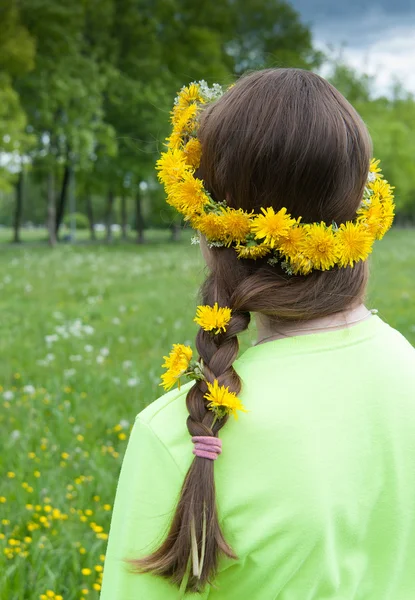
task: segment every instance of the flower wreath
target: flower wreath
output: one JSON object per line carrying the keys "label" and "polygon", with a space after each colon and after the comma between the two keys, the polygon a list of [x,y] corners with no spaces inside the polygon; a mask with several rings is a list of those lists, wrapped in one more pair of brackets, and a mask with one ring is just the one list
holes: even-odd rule
{"label": "flower wreath", "polygon": [[[260,213],[247,212],[229,207],[225,200],[218,202],[214,200],[204,186],[203,181],[194,175],[200,163],[202,148],[197,136],[200,114],[206,104],[221,97],[225,90],[218,84],[209,87],[204,80],[182,88],[175,100],[171,116],[173,129],[166,141],[167,149],[156,163],[159,181],[164,184],[168,203],[180,212],[195,230],[199,230],[206,238],[210,246],[234,247],[239,259],[255,259],[268,256],[267,262],[271,265],[279,264],[288,275],[306,275],[315,270],[325,271],[334,268],[353,267],[357,262],[366,260],[371,252],[376,239],[381,239],[390,228],[394,218],[393,188],[382,176],[378,160],[372,159],[362,199],[354,220],[340,224],[320,222],[302,223],[301,217],[293,218],[284,207],[276,212],[272,207],[262,208]],[[167,391],[185,375],[193,379],[204,379],[202,364],[193,360],[191,347],[175,344],[169,356],[164,357],[166,372],[162,377],[162,385]],[[245,410],[240,400],[230,391],[215,380],[213,384],[206,382],[208,390],[205,396],[208,408],[215,413],[215,418],[220,418],[227,414],[237,415],[236,410]],[[224,330],[231,317],[231,309],[219,308],[216,303],[214,307],[200,305],[195,321],[213,336]]]}
{"label": "flower wreath", "polygon": [[198,230],[204,235],[211,246],[234,246],[239,259],[256,259],[269,256],[268,263],[272,265],[279,263],[288,274],[306,275],[313,270],[326,270],[336,267],[353,267],[356,262],[367,259],[372,250],[375,239],[381,239],[391,226],[394,218],[393,187],[382,177],[378,160],[372,159],[362,200],[354,220],[338,225],[334,222],[329,225],[323,222],[301,223],[301,217],[293,218],[284,207],[276,212],[272,207],[262,208],[260,214],[249,213],[242,210],[228,207],[225,200],[218,202],[214,201],[206,189],[202,180],[193,176],[200,163],[201,145],[197,137],[200,113],[205,104],[220,97],[225,91],[218,83],[209,88],[204,80],[182,88],[175,100],[171,116],[173,127],[172,133],[167,139],[167,149],[157,162],[158,178],[164,184],[168,203],[179,211],[194,229]]}

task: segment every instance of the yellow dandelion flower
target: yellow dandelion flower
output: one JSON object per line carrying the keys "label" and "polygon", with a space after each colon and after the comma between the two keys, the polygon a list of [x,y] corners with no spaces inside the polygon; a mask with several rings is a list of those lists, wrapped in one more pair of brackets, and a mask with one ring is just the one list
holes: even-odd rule
{"label": "yellow dandelion flower", "polygon": [[197,229],[205,236],[207,240],[212,241],[225,241],[227,236],[225,229],[223,225],[222,218],[218,215],[214,213],[208,213],[196,218],[192,222],[192,226]]}
{"label": "yellow dandelion flower", "polygon": [[186,171],[181,181],[171,186],[168,196],[167,201],[189,219],[196,214],[202,212],[203,208],[209,201],[209,199],[204,190],[203,183],[200,179],[195,178],[192,173]]}
{"label": "yellow dandelion flower", "polygon": [[213,307],[208,305],[202,306],[198,306],[196,316],[194,320],[200,327],[206,331],[214,331],[215,334],[226,331],[226,327],[231,319],[231,309],[227,307],[223,307],[219,308],[216,301]]}
{"label": "yellow dandelion flower", "polygon": [[216,378],[213,384],[207,382],[208,392],[203,396],[208,402],[208,408],[217,414],[220,418],[227,414],[231,414],[237,419],[238,417],[236,411],[239,410],[243,412],[248,412],[244,407],[241,401],[234,392],[230,392],[228,387],[221,385],[220,387]]}
{"label": "yellow dandelion flower", "polygon": [[236,252],[239,259],[251,259],[256,260],[264,257],[272,251],[266,244],[250,245],[252,246],[238,244],[235,247]]}
{"label": "yellow dandelion flower", "polygon": [[386,180],[381,178],[377,178],[377,179],[369,184],[368,187],[372,192],[371,199],[378,199],[381,203],[385,201],[393,201],[393,188]]}
{"label": "yellow dandelion flower", "polygon": [[310,273],[313,268],[313,264],[310,259],[306,257],[301,253],[297,253],[289,258],[289,264],[291,269],[295,275],[306,275]]}
{"label": "yellow dandelion flower", "polygon": [[251,229],[251,222],[249,214],[240,209],[227,208],[222,210],[220,215],[222,226],[224,229],[224,234],[227,240],[227,244],[229,245],[233,242],[239,242],[237,243],[244,242]]}
{"label": "yellow dandelion flower", "polygon": [[357,222],[365,226],[370,234],[373,238],[377,238],[380,231],[380,223],[382,216],[382,207],[380,202],[377,198],[369,200],[370,204],[366,204],[357,211]]}
{"label": "yellow dandelion flower", "polygon": [[281,209],[276,213],[272,207],[270,207],[265,209],[261,207],[262,215],[257,215],[254,219],[251,227],[257,239],[261,239],[264,238],[264,243],[271,248],[275,247],[281,238],[286,237],[291,226],[296,225],[296,221],[289,216],[285,207]]}
{"label": "yellow dandelion flower", "polygon": [[200,86],[192,82],[189,86],[182,88],[178,95],[177,104],[179,106],[186,106],[192,102],[199,102],[203,103],[204,101],[202,96],[200,92]]}
{"label": "yellow dandelion flower", "polygon": [[171,115],[171,119],[173,126],[173,133],[179,133],[183,135],[190,132],[194,126],[194,121],[197,114],[198,109],[197,104],[193,103],[185,107],[177,105],[174,108]]}
{"label": "yellow dandelion flower", "polygon": [[281,253],[281,254],[287,258],[293,257],[300,253],[302,248],[302,245],[306,237],[306,232],[304,227],[298,226],[296,227],[291,227],[288,231],[285,237],[281,239],[278,245],[278,249]]}
{"label": "yellow dandelion flower", "polygon": [[375,160],[377,159],[372,158],[370,162],[369,172],[374,173],[380,173],[381,171],[381,169],[379,167],[380,160]]}
{"label": "yellow dandelion flower", "polygon": [[191,138],[184,147],[183,151],[186,157],[187,164],[188,164],[193,168],[198,168],[199,166],[202,152],[202,148],[201,144],[197,138]]}
{"label": "yellow dandelion flower", "polygon": [[163,153],[156,163],[156,168],[158,171],[158,178],[161,183],[168,187],[169,186],[176,183],[182,179],[184,175],[189,169],[189,167],[186,162],[186,157],[183,151],[178,149],[173,150],[169,150]]}
{"label": "yellow dandelion flower", "polygon": [[356,262],[367,259],[372,250],[373,238],[363,224],[347,222],[341,225],[336,234],[338,245],[339,266],[344,267],[350,265],[352,268]]}
{"label": "yellow dandelion flower", "polygon": [[86,576],[90,575],[92,573],[91,569],[87,568],[83,568],[82,570],[81,568],[81,573]]}
{"label": "yellow dandelion flower", "polygon": [[337,245],[335,236],[331,227],[327,227],[323,222],[307,225],[305,228],[307,234],[303,244],[303,253],[305,258],[311,260],[314,269],[327,270],[335,265],[337,258]]}
{"label": "yellow dandelion flower", "polygon": [[391,227],[394,219],[394,211],[395,205],[391,199],[389,200],[385,200],[382,204],[382,216],[379,224],[379,228],[377,234],[377,239],[382,239],[385,234]]}
{"label": "yellow dandelion flower", "polygon": [[169,356],[164,356],[165,361],[162,366],[168,370],[161,376],[162,382],[160,385],[164,387],[166,391],[170,390],[177,382],[180,390],[180,378],[186,371],[192,358],[192,350],[190,347],[180,344],[174,344]]}

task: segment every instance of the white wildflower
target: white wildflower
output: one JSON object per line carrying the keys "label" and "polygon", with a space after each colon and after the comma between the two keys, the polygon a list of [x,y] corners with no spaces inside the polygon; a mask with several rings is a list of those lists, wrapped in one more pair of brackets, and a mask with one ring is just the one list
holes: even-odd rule
{"label": "white wildflower", "polygon": [[73,362],[78,362],[82,361],[82,356],[80,355],[70,355],[69,358],[70,361]]}
{"label": "white wildflower", "polygon": [[8,401],[13,399],[14,397],[14,393],[12,391],[8,390],[6,390],[3,394],[3,396],[4,400]]}
{"label": "white wildflower", "polygon": [[89,344],[88,344],[84,346],[84,350],[89,353],[93,351],[93,346]]}
{"label": "white wildflower", "polygon": [[103,364],[105,361],[105,360],[104,356],[100,355],[99,354],[96,358],[96,362],[99,364]]}
{"label": "white wildflower", "polygon": [[30,384],[23,386],[23,392],[30,395],[35,394],[36,391],[34,386]]}
{"label": "white wildflower", "polygon": [[132,364],[132,361],[130,360],[126,360],[124,361],[123,361],[122,365],[123,369],[124,369],[128,370],[127,369],[131,368]]}
{"label": "white wildflower", "polygon": [[107,347],[103,347],[102,349],[101,347],[100,354],[105,357],[108,356],[110,352],[108,348]]}
{"label": "white wildflower", "polygon": [[127,380],[127,386],[130,387],[134,387],[138,385],[139,385],[140,381],[141,380],[137,377],[132,377]]}

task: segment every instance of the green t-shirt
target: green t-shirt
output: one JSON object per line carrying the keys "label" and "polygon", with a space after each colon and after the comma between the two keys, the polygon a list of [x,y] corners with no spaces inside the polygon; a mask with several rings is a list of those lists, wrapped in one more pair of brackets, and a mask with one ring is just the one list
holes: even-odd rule
{"label": "green t-shirt", "polygon": [[[244,383],[240,397],[249,412],[229,421],[220,432],[224,450],[214,465],[219,517],[226,539],[240,558],[221,560],[217,579],[203,594],[189,594],[185,597],[217,600],[415,600],[415,351],[405,338],[375,315],[365,321],[346,329],[278,339],[249,348],[234,364]],[[137,415],[128,444],[118,484],[105,563],[101,600],[168,600],[178,598],[178,589],[157,576],[130,574],[121,559],[142,556],[150,552],[165,536],[186,471],[193,460],[193,446],[186,427],[185,395],[191,383],[160,398]]]}

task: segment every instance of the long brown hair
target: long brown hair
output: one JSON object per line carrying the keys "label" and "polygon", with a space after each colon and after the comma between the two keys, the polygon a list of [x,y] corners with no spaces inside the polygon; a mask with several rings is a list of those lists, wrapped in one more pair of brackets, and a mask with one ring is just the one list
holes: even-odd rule
{"label": "long brown hair", "polygon": [[[300,69],[267,69],[243,77],[217,101],[205,109],[202,115],[199,136],[202,146],[202,161],[197,173],[216,201],[226,199],[229,206],[258,212],[261,207],[285,208],[295,217],[302,216],[302,222],[334,221],[338,224],[353,218],[360,202],[367,177],[371,152],[371,142],[366,127],[354,109],[336,89],[318,75]],[[232,310],[232,318],[226,332],[213,337],[202,329],[197,333],[196,346],[204,365],[204,375],[211,383],[215,379],[238,394],[241,389],[241,380],[232,365],[238,354],[238,335],[248,327],[252,311],[275,323],[304,320],[333,314],[344,310],[363,299],[367,280],[367,263],[359,262],[353,267],[313,272],[306,276],[288,276],[277,266],[270,266],[265,258],[257,261],[238,259],[233,249],[212,247],[210,251],[210,272],[201,289],[202,304],[229,306]],[[150,555],[130,562],[139,570],[161,575],[179,586],[188,571],[192,532],[200,551],[205,532],[206,547],[202,572],[198,578],[190,572],[186,590],[199,591],[216,576],[219,556],[237,557],[226,541],[219,524],[216,504],[213,460],[195,457],[185,478],[171,526],[164,543]],[[188,411],[187,427],[190,435],[217,436],[227,418],[215,422],[204,398],[207,389],[205,381],[197,381],[188,392],[186,400]]]}

